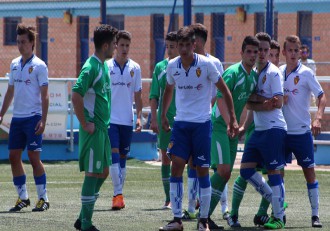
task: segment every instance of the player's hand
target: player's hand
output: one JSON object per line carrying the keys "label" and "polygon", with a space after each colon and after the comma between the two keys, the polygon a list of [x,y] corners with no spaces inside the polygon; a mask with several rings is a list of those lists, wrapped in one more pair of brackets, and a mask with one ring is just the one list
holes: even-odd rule
{"label": "player's hand", "polygon": [[158,124],[156,119],[151,119],[150,125],[150,129],[155,133],[158,134],[159,133],[159,129]]}
{"label": "player's hand", "polygon": [[141,118],[140,120],[139,117],[136,121],[135,133],[136,132],[141,132],[142,128]]}
{"label": "player's hand", "polygon": [[227,135],[231,138],[233,138],[237,136],[239,131],[239,127],[236,118],[235,120],[230,122],[228,127],[227,130]]}
{"label": "player's hand", "polygon": [[91,135],[94,133],[95,129],[95,124],[90,122],[87,122],[85,126],[83,126],[83,129]]}
{"label": "player's hand", "polygon": [[287,104],[288,102],[288,95],[284,95],[283,98],[283,104]]}
{"label": "player's hand", "polygon": [[2,124],[3,120],[3,116],[0,116],[0,124]]}
{"label": "player's hand", "polygon": [[241,126],[239,129],[238,137],[240,141],[244,135],[246,131],[244,126]]}
{"label": "player's hand", "polygon": [[319,119],[315,119],[312,123],[312,132],[313,136],[316,136],[320,134],[321,132],[321,123]]}
{"label": "player's hand", "polygon": [[37,135],[39,135],[43,134],[43,133],[45,129],[45,121],[44,123],[41,119],[40,122],[39,120],[35,128],[36,133],[35,131],[36,136]]}
{"label": "player's hand", "polygon": [[276,108],[277,103],[278,99],[277,97],[273,97],[273,98],[265,100],[263,104],[263,109],[264,107],[265,111],[270,111],[274,109],[275,108]]}
{"label": "player's hand", "polygon": [[163,130],[167,132],[171,131],[171,129],[169,125],[169,122],[166,116],[164,117],[162,117],[162,128],[165,129]]}

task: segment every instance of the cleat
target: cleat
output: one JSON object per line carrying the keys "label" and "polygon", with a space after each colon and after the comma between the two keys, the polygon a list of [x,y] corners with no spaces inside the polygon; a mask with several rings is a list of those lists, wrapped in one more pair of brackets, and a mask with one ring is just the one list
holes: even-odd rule
{"label": "cleat", "polygon": [[81,223],[80,219],[77,219],[74,224],[74,227],[75,229],[80,231],[81,229]]}
{"label": "cleat", "polygon": [[169,202],[165,202],[165,203],[162,207],[163,210],[168,210],[166,209],[171,210],[171,203]]}
{"label": "cleat", "polygon": [[319,220],[319,217],[317,216],[312,216],[312,227],[318,228],[322,228],[322,224]]}
{"label": "cleat", "polygon": [[198,230],[201,231],[210,231],[208,221],[209,220],[205,218],[201,218],[200,220],[199,218],[198,225]]}
{"label": "cleat", "polygon": [[274,219],[270,219],[270,221],[264,224],[264,228],[269,229],[281,229],[285,228],[285,225],[283,221],[277,218],[272,218]]}
{"label": "cleat", "polygon": [[238,217],[235,215],[231,216],[229,216],[227,220],[227,224],[231,227],[237,228],[241,227],[240,222],[239,224]]}
{"label": "cleat", "polygon": [[197,217],[196,213],[191,213],[186,210],[183,210],[182,217],[180,217],[184,220],[190,220],[197,219]]}
{"label": "cleat", "polygon": [[44,202],[46,201],[42,198],[40,198],[40,199],[37,203],[35,207],[35,208],[32,209],[32,212],[41,212],[49,209],[50,206],[49,202]]}
{"label": "cleat", "polygon": [[13,207],[8,211],[13,212],[17,212],[21,210],[21,209],[30,205],[30,201],[29,199],[23,200],[19,198],[18,198],[14,207]]}
{"label": "cleat", "polygon": [[286,210],[284,209],[288,208],[288,203],[287,202],[283,202],[283,209]]}
{"label": "cleat", "polygon": [[259,226],[259,227],[264,225],[265,223],[269,222],[270,218],[267,214],[263,215],[255,215],[254,218],[253,223],[254,221],[254,225]]}
{"label": "cleat", "polygon": [[100,231],[100,230],[96,228],[96,227],[92,225],[92,226],[87,229],[81,231]]}
{"label": "cleat", "polygon": [[113,197],[112,202],[112,210],[119,210],[125,208],[125,206],[124,199],[122,194],[118,194],[118,195]]}
{"label": "cleat", "polygon": [[210,230],[222,230],[225,228],[222,226],[217,225],[209,216],[208,221],[208,225]]}
{"label": "cleat", "polygon": [[198,199],[197,198],[196,203],[195,209],[198,210],[200,208],[200,204]]}
{"label": "cleat", "polygon": [[182,223],[174,220],[172,220],[172,221],[168,223],[168,224],[163,227],[161,227],[160,226],[159,231],[183,231],[183,227]]}
{"label": "cleat", "polygon": [[230,214],[227,210],[224,214],[223,212],[223,220],[227,220],[229,218]]}

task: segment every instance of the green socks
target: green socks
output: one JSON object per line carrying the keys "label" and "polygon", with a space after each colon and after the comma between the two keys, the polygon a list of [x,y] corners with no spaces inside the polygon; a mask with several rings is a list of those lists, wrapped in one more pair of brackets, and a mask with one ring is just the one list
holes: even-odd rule
{"label": "green socks", "polygon": [[238,218],[238,213],[239,207],[244,195],[247,185],[247,181],[240,176],[238,176],[235,181],[233,187],[233,192],[232,205],[231,216],[232,216],[236,215]]}
{"label": "green socks", "polygon": [[170,176],[171,166],[169,165],[161,165],[161,172],[163,187],[165,194],[166,198],[166,202],[169,202],[170,200]]}
{"label": "green socks", "polygon": [[84,182],[82,188],[81,199],[82,205],[80,218],[82,226],[81,225],[82,230],[88,229],[88,228],[92,226],[92,219],[95,202],[96,201],[95,196],[95,191],[98,179],[99,178],[93,177],[85,176]]}
{"label": "green socks", "polygon": [[226,185],[227,181],[223,178],[216,172],[212,175],[211,179],[211,184],[212,190],[210,206],[209,212],[209,216],[211,216],[214,210],[219,202],[221,198],[221,195]]}

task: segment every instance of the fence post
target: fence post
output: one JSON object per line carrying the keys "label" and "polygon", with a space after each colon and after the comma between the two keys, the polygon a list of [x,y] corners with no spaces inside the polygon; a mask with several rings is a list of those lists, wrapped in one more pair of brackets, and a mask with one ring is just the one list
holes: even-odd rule
{"label": "fence post", "polygon": [[271,37],[273,38],[273,0],[266,0],[266,31],[270,36]]}
{"label": "fence post", "polygon": [[106,24],[106,0],[100,0],[100,10],[101,20],[101,24]]}

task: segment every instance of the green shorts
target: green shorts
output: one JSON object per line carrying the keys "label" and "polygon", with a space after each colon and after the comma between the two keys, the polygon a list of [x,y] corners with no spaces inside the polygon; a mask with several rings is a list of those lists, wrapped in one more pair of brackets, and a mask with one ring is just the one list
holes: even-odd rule
{"label": "green shorts", "polygon": [[110,155],[111,147],[109,138],[108,133],[106,128],[99,128],[95,126],[95,132],[91,135],[88,133],[80,126],[79,131],[79,163],[80,171],[84,171],[90,173],[103,173],[104,168],[108,167],[111,163]]}
{"label": "green shorts", "polygon": [[[167,132],[163,130],[161,124],[159,124],[160,132],[159,130],[158,139],[158,148],[160,148],[162,150],[167,150],[168,145],[169,145],[172,132],[171,131]],[[171,120],[169,120],[170,127],[172,128],[174,122],[174,118]]]}
{"label": "green shorts", "polygon": [[226,129],[221,129],[221,131],[218,129],[212,131],[211,144],[211,167],[212,169],[216,169],[218,164],[228,164],[232,167],[230,168],[232,169],[236,158],[238,142],[238,138],[231,139],[228,137]]}

